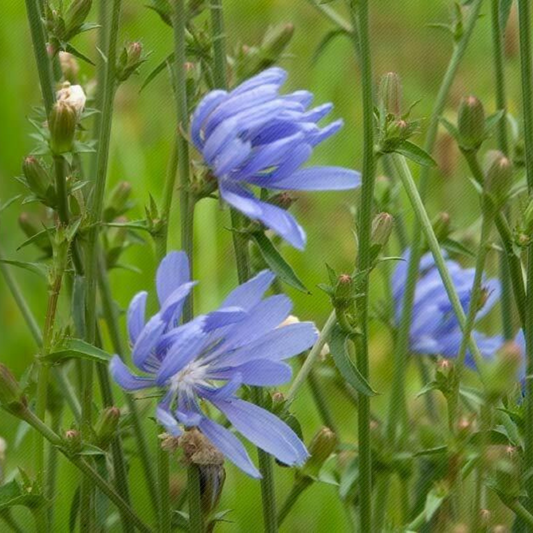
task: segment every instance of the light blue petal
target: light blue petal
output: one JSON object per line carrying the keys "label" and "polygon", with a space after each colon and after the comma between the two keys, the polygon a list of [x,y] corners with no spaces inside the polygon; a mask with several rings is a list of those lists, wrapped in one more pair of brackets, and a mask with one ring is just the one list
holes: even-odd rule
{"label": "light blue petal", "polygon": [[259,303],[275,278],[275,274],[268,270],[264,270],[248,281],[239,286],[228,295],[221,306],[223,308],[229,308],[234,307],[241,308],[247,311]]}
{"label": "light blue petal", "polygon": [[235,428],[239,432],[254,444],[287,465],[302,465],[309,455],[304,444],[290,427],[273,414],[251,403],[238,399],[228,401],[218,401],[212,402],[228,419]]}
{"label": "light blue petal", "polygon": [[237,307],[226,307],[210,313],[206,315],[204,331],[209,332],[241,321],[249,315],[244,309]]}
{"label": "light blue petal", "polygon": [[204,144],[204,139],[202,135],[202,127],[206,119],[213,110],[226,98],[228,93],[223,90],[215,90],[208,93],[200,102],[196,108],[191,120],[191,139],[198,150],[201,150]]}
{"label": "light blue petal", "polygon": [[131,391],[139,390],[156,386],[153,378],[137,376],[133,374],[124,363],[116,354],[111,360],[109,366],[110,372],[113,379],[119,386],[126,390]]}
{"label": "light blue petal", "polygon": [[273,361],[266,359],[254,359],[254,360],[232,368],[223,368],[210,370],[207,376],[208,379],[219,380],[231,379],[237,372],[243,384],[255,386],[277,386],[289,382],[292,376],[292,370],[291,366],[285,363]]}
{"label": "light blue petal", "polygon": [[291,190],[313,190],[317,191],[338,190],[344,190],[353,189],[359,187],[361,183],[361,176],[359,172],[341,167],[320,167],[316,166],[297,170],[290,174],[286,174],[280,177],[265,178],[261,180],[261,185],[272,189]]}
{"label": "light blue petal", "polygon": [[186,253],[181,251],[174,251],[167,254],[160,263],[156,275],[156,287],[160,305],[163,306],[167,298],[177,289],[182,285],[190,281],[190,272],[189,261]]}
{"label": "light blue petal", "polygon": [[150,319],[141,332],[132,350],[132,359],[134,364],[139,368],[147,371],[154,370],[154,357],[152,357],[152,353],[159,341],[165,329],[167,324],[163,321],[159,315],[156,315]]}
{"label": "light blue petal", "polygon": [[290,358],[303,352],[308,349],[315,343],[318,336],[318,332],[312,322],[302,322],[279,327],[265,334],[255,341],[247,344],[241,348],[225,356],[221,363],[228,366],[236,366],[257,359],[268,359],[274,361],[281,361]]}
{"label": "light blue petal", "polygon": [[183,433],[175,417],[171,413],[169,408],[172,395],[169,393],[161,402],[156,409],[156,418],[159,423],[165,428],[167,432],[173,436],[179,436]]}
{"label": "light blue petal", "polygon": [[135,344],[145,324],[145,312],[148,293],[145,290],[135,295],[133,299],[132,299],[128,308],[127,317],[127,325],[130,342],[133,346]]}
{"label": "light blue petal", "polygon": [[344,123],[342,119],[336,121],[321,129],[317,135],[313,137],[310,144],[314,147],[323,142],[335,134],[343,127]]}
{"label": "light blue petal", "polygon": [[217,158],[214,164],[214,171],[216,176],[222,176],[234,169],[237,169],[242,164],[243,164],[250,155],[252,149],[250,141],[243,141],[238,138],[236,138],[225,147]]}
{"label": "light blue petal", "polygon": [[313,100],[314,96],[311,92],[304,90],[299,90],[292,93],[283,96],[284,99],[291,100],[298,102],[306,108],[310,105]]}
{"label": "light blue petal", "polygon": [[298,249],[303,250],[306,242],[306,236],[304,230],[298,224],[292,215],[282,209],[257,199],[247,190],[237,186],[222,182],[220,184],[220,192],[224,200],[232,206],[254,220],[258,220],[277,233],[291,244]]}
{"label": "light blue petal", "polygon": [[189,282],[177,287],[166,299],[159,314],[164,322],[171,323],[180,316],[185,302],[189,295],[192,289],[198,282]]}
{"label": "light blue petal", "polygon": [[315,122],[315,123],[319,121],[331,112],[333,108],[333,104],[329,103],[325,103],[307,112],[303,115],[302,119],[306,121]]}
{"label": "light blue petal", "polygon": [[283,84],[287,77],[287,72],[279,67],[272,67],[245,81],[231,91],[231,96],[242,94],[264,84],[268,84],[273,83],[279,86]]}
{"label": "light blue petal", "polygon": [[215,447],[220,451],[232,462],[240,469],[253,478],[260,479],[261,475],[257,469],[253,464],[245,448],[238,438],[229,430],[217,423],[204,417],[198,426],[200,430]]}

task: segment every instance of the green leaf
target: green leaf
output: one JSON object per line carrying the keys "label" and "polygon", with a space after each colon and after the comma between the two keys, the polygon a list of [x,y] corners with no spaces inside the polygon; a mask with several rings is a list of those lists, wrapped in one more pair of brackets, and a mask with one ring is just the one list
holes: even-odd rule
{"label": "green leaf", "polygon": [[407,158],[408,158],[422,166],[426,166],[431,167],[437,166],[437,164],[433,158],[422,149],[416,145],[407,140],[404,140],[395,148],[395,152],[400,154]]}
{"label": "green leaf", "polygon": [[21,198],[21,195],[18,195],[8,200],[4,203],[0,205],[0,213],[1,213],[5,210],[12,204],[20,198]]}
{"label": "green leaf", "polygon": [[51,235],[56,229],[53,225],[37,233],[28,239],[18,246],[17,251],[31,244],[39,242],[46,237],[48,241],[48,235]]}
{"label": "green leaf", "polygon": [[348,32],[343,29],[337,29],[328,32],[321,40],[317,46],[314,52],[311,60],[312,64],[315,64],[331,42],[337,37],[343,35],[349,36]]}
{"label": "green leaf", "polygon": [[108,364],[112,356],[103,350],[85,342],[82,339],[68,338],[63,341],[59,347],[59,350],[53,352],[43,357],[42,360],[53,363],[58,363],[68,359],[75,358],[86,359],[102,363]]}
{"label": "green leaf", "polygon": [[435,390],[439,390],[439,385],[436,381],[432,381],[423,386],[423,388],[417,393],[416,397],[419,397],[428,393]]}
{"label": "green leaf", "polygon": [[69,43],[65,46],[66,52],[67,52],[90,64],[94,66],[95,64],[93,61],[78,50]]}
{"label": "green leaf", "polygon": [[487,133],[489,133],[495,128],[499,121],[503,118],[504,114],[504,110],[499,110],[492,114],[487,117],[485,121],[485,128]]}
{"label": "green leaf", "polygon": [[470,249],[461,243],[455,240],[450,238],[446,238],[440,242],[441,246],[450,253],[459,255],[463,255],[471,258],[475,257],[475,253]]}
{"label": "green leaf", "polygon": [[107,223],[103,223],[102,225],[110,227],[126,228],[150,232],[150,228],[146,220],[136,220],[138,221],[133,221],[125,223],[111,222]]}
{"label": "green leaf", "polygon": [[141,87],[139,92],[143,91],[162,71],[164,71],[168,63],[174,61],[174,53],[171,53],[150,72],[143,83]]}
{"label": "green leaf", "polygon": [[310,292],[303,284],[297,276],[292,268],[284,259],[266,235],[262,232],[257,232],[252,234],[253,237],[265,261],[269,267],[279,278],[287,284],[306,294],[310,294]]}
{"label": "green leaf", "polygon": [[46,279],[49,273],[48,266],[42,263],[16,261],[14,260],[0,259],[0,262],[21,268],[44,277]]}
{"label": "green leaf", "polygon": [[459,139],[459,134],[457,129],[455,125],[442,116],[440,119],[441,123],[452,137],[457,140]]}
{"label": "green leaf", "polygon": [[378,394],[361,374],[351,360],[346,349],[347,336],[337,324],[333,329],[329,341],[329,346],[334,363],[344,380],[347,382],[360,393],[367,396],[374,396]]}
{"label": "green leaf", "polygon": [[447,497],[447,493],[446,493],[441,490],[434,489],[429,492],[427,496],[424,510],[426,518],[426,522],[430,521],[436,512]]}
{"label": "green leaf", "polygon": [[448,449],[449,448],[445,445],[427,449],[419,451],[415,453],[414,454],[415,457],[423,456],[427,456],[438,455],[445,453]]}
{"label": "green leaf", "polygon": [[40,494],[27,491],[14,479],[10,482],[0,486],[0,510],[4,510],[14,506],[24,506],[32,509],[36,509],[48,505],[48,502],[44,496]]}

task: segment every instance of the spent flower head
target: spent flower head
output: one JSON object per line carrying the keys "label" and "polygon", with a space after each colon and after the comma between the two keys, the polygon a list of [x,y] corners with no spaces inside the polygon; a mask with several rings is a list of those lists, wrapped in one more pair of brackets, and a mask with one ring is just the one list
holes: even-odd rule
{"label": "spent flower head", "polygon": [[128,330],[132,348],[133,363],[144,375],[133,375],[118,355],[111,360],[110,370],[115,381],[126,390],[133,391],[148,388],[159,388],[163,395],[156,411],[156,419],[170,435],[181,436],[184,428],[196,428],[224,455],[252,477],[261,477],[241,442],[232,431],[210,418],[202,406],[207,402],[221,412],[235,429],[254,444],[288,465],[301,465],[309,455],[306,448],[291,428],[269,411],[238,398],[236,394],[241,385],[262,386],[277,386],[291,379],[291,367],[284,361],[311,347],[317,338],[316,328],[309,322],[300,322],[280,327],[290,314],[292,303],[285,295],[262,298],[275,278],[269,270],[262,272],[230,293],[219,309],[183,324],[178,323],[184,305],[194,284],[190,279],[188,258],[184,252],[171,252],[162,261],[157,271],[156,286],[161,310],[147,321],[144,316],[148,293],[142,292],[134,297],[128,309]]}
{"label": "spent flower head", "polygon": [[307,109],[313,98],[312,93],[302,90],[284,95],[280,95],[280,88],[288,75],[283,69],[273,67],[249,79],[229,92],[222,90],[213,90],[204,97],[197,107],[192,117],[190,131],[192,141],[217,180],[221,197],[231,206],[276,232],[296,248],[303,249],[306,241],[305,232],[292,216],[284,209],[258,199],[250,190],[250,186],[278,190],[342,190],[356,188],[361,184],[359,172],[340,167],[315,167],[300,168],[311,156],[315,146],[332,136],[343,126],[342,119],[321,128],[317,123],[332,110],[332,104],[324,104],[312,109]]}

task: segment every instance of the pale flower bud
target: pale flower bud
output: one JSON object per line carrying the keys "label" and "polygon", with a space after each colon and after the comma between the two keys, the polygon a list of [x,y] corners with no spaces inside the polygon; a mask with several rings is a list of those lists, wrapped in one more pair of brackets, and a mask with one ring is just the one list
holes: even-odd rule
{"label": "pale flower bud", "polygon": [[77,79],[79,72],[80,68],[78,63],[76,59],[73,55],[69,53],[64,51],[60,51],[58,55],[59,55],[59,61],[62,73],[66,81],[73,83],[75,83]]}
{"label": "pale flower bud", "polygon": [[83,111],[85,106],[86,100],[86,96],[83,89],[80,85],[71,85],[69,82],[65,82],[62,87],[57,93],[57,100],[62,101],[68,104],[75,109],[78,116],[79,117]]}

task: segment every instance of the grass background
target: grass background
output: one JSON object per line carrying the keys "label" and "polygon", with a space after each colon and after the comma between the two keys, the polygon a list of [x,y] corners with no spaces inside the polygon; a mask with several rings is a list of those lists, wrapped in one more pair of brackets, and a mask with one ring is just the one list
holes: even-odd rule
{"label": "grass background", "polygon": [[[256,45],[269,25],[292,21],[297,31],[284,59],[279,63],[290,72],[287,89],[307,88],[315,93],[315,103],[334,102],[334,118],[343,117],[347,125],[338,135],[316,151],[312,163],[360,168],[362,144],[360,82],[351,42],[343,37],[335,38],[318,60],[313,59],[316,47],[333,26],[304,0],[225,0],[225,14],[230,51],[243,44]],[[120,41],[139,40],[151,55],[138,76],[134,76],[120,88],[117,96],[108,184],[126,180],[132,184],[136,206],[131,218],[142,218],[149,192],[159,201],[175,126],[173,99],[166,73],[158,77],[144,92],[138,93],[144,77],[172,50],[172,31],[138,0],[124,0]],[[374,0],[371,4],[371,34],[375,77],[393,69],[403,78],[405,107],[420,99],[413,115],[428,118],[452,48],[449,36],[427,24],[448,21],[454,4],[447,0]],[[0,27],[0,198],[1,202],[24,192],[13,177],[21,173],[21,160],[32,150],[31,126],[27,119],[32,113],[32,107],[40,104],[40,94],[23,1],[3,0]],[[330,310],[327,296],[314,287],[326,279],[325,261],[340,271],[350,271],[354,255],[353,213],[357,192],[302,194],[293,211],[307,231],[309,244],[304,254],[286,247],[282,251],[312,292],[310,296],[288,289],[295,302],[295,315],[322,324]],[[203,201],[196,214],[196,279],[201,280],[195,296],[198,310],[212,309],[236,283],[227,211],[220,211],[217,202]],[[452,142],[441,132],[435,154],[441,168],[434,173],[428,204],[430,215],[442,210],[450,212],[455,227],[465,227],[477,218],[477,201],[466,178],[467,173]],[[490,20],[486,6],[451,92],[447,111],[452,117],[461,96],[472,92],[482,98],[487,109],[494,112],[494,85],[491,61]],[[345,513],[333,486],[316,483],[299,502],[285,524],[284,531],[347,531]],[[0,281],[0,360],[20,376],[35,357],[36,348],[4,283]],[[220,526],[220,531],[255,531],[261,526],[259,485],[228,465],[228,477],[220,509],[233,509],[229,517],[235,523]],[[117,269],[110,274],[115,297],[124,308],[136,291],[153,287],[154,253],[150,242],[143,246],[135,246],[127,252],[127,261],[141,269],[141,274]],[[372,405],[377,413],[384,413],[390,381],[390,337],[376,322],[371,345],[372,383],[382,394]],[[40,254],[30,247],[16,251],[25,238],[16,221],[21,209],[40,213],[35,204],[19,207],[18,202],[3,213],[0,223],[0,241],[9,259],[35,260]],[[17,440],[18,424],[12,417],[0,413],[0,435],[8,442],[7,475],[20,466],[32,472],[31,435]],[[343,441],[353,442],[356,428],[356,413],[325,375],[322,384],[336,417]],[[505,37],[510,112],[515,113],[519,104],[517,32],[514,12]],[[66,531],[71,497],[79,481],[78,473],[61,460],[56,531]],[[43,319],[47,291],[41,279],[23,270],[15,273],[40,323]],[[313,403],[305,390],[294,404],[294,412],[301,421],[307,441],[321,425]],[[132,493],[136,510],[147,517],[150,510],[136,459],[131,466]],[[290,488],[292,472],[278,468],[276,473],[280,501]],[[86,35],[76,39],[76,46],[93,59],[96,55],[94,36]],[[170,232],[171,248],[179,248],[177,212]],[[173,471],[177,491],[184,481],[184,470],[176,462]],[[81,83],[88,83],[95,73],[91,66],[82,64]],[[373,279],[374,302],[379,299],[382,278],[377,272]],[[31,517],[25,509],[15,511],[20,522],[30,528]],[[65,325],[69,319],[67,302],[63,302],[58,323]],[[157,430],[149,420],[145,429],[154,443]],[[422,144],[426,121],[414,141]],[[342,12],[344,4],[338,0],[330,5]],[[97,19],[94,7],[89,20]]]}

